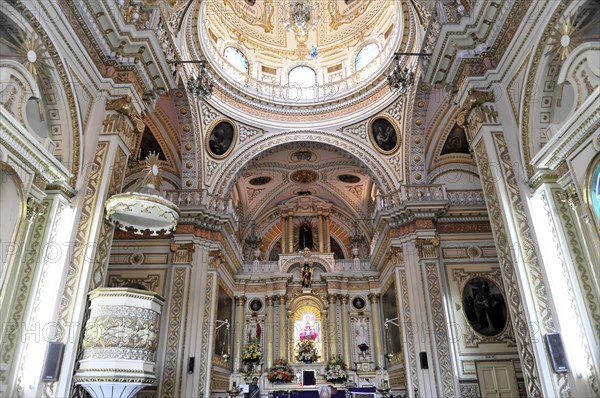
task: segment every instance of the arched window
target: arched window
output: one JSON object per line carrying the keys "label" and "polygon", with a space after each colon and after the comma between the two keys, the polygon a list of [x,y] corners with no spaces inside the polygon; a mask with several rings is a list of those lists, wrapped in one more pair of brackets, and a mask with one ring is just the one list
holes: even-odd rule
{"label": "arched window", "polygon": [[355,65],[355,70],[358,71],[366,66],[378,56],[379,52],[379,46],[375,43],[371,43],[364,46],[359,52],[356,58]]}
{"label": "arched window", "polygon": [[245,55],[241,51],[234,47],[226,47],[224,51],[224,58],[232,65],[236,68],[248,74],[249,70],[249,63]]}
{"label": "arched window", "polygon": [[290,71],[288,76],[289,94],[290,99],[308,99],[314,97],[314,90],[310,89],[316,86],[317,80],[316,72],[312,68],[302,65],[294,68]]}

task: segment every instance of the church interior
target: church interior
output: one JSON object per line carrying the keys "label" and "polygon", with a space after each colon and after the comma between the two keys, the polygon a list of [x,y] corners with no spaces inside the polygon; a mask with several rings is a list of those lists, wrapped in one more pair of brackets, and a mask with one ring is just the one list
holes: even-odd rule
{"label": "church interior", "polygon": [[600,397],[600,51],[599,0],[99,0],[5,1],[0,4],[0,316],[0,397],[251,397],[423,398],[428,397]]}

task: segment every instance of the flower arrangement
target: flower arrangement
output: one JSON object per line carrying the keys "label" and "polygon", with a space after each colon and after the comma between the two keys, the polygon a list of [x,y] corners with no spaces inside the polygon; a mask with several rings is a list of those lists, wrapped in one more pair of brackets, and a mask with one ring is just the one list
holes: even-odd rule
{"label": "flower arrangement", "polygon": [[346,365],[340,357],[333,357],[328,361],[326,366],[324,375],[325,379],[329,382],[335,382],[339,383],[344,382],[348,378],[348,374],[346,370]]}
{"label": "flower arrangement", "polygon": [[252,338],[248,340],[248,341],[242,354],[242,358],[243,362],[260,362],[262,355],[259,342],[257,338]]}
{"label": "flower arrangement", "polygon": [[316,361],[317,357],[317,352],[316,348],[312,339],[306,338],[302,340],[297,344],[297,353],[296,360],[303,362],[312,362]]}
{"label": "flower arrangement", "polygon": [[277,359],[272,367],[268,371],[267,378],[270,382],[274,383],[278,383],[291,382],[294,376],[294,373],[292,369],[288,364],[287,360],[283,359]]}

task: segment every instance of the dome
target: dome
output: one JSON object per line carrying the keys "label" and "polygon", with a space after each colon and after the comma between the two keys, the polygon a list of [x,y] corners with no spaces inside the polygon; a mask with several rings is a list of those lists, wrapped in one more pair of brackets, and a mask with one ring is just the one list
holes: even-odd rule
{"label": "dome", "polygon": [[401,1],[341,0],[330,1],[306,0],[225,0],[217,2],[203,2],[196,10],[195,38],[190,50],[207,59],[219,90],[247,104],[260,105],[270,111],[280,108],[310,109],[313,114],[320,107],[322,111],[331,110],[331,105],[358,99],[383,89],[387,90],[384,73],[398,50],[414,40],[409,40],[408,21],[403,18]]}

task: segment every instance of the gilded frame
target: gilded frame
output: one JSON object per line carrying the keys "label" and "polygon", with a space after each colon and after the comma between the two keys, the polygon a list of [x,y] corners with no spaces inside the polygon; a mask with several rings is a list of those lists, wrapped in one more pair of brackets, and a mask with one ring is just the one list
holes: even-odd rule
{"label": "gilded frame", "polygon": [[[215,159],[224,159],[228,157],[231,153],[235,147],[238,139],[238,128],[235,122],[225,117],[221,117],[216,119],[208,126],[207,131],[205,135],[204,142],[205,149],[209,156]],[[214,130],[219,123],[228,123],[232,128],[232,135],[231,142],[228,147],[223,154],[217,154],[212,151],[210,147],[210,139],[213,134]]]}
{"label": "gilded frame", "polygon": [[[368,127],[368,135],[372,146],[380,153],[384,155],[391,155],[398,151],[401,145],[400,127],[395,120],[391,116],[387,115],[380,114],[373,117],[369,120]],[[390,123],[394,130],[396,142],[392,148],[387,150],[381,147],[374,137],[373,130],[373,126],[375,122],[380,119],[385,119],[389,123]]]}
{"label": "gilded frame", "polygon": [[597,169],[600,170],[600,152],[596,154],[587,168],[584,180],[583,191],[584,201],[588,210],[590,218],[594,219],[593,223],[596,229],[596,231],[600,236],[600,220],[598,216],[595,212],[593,207],[593,203],[592,196],[593,192],[591,188],[592,180]]}

